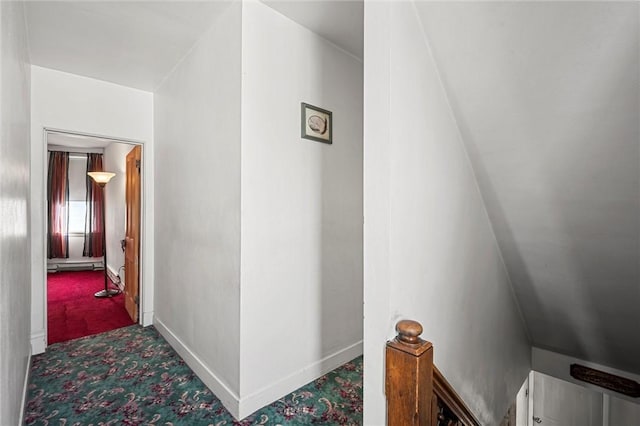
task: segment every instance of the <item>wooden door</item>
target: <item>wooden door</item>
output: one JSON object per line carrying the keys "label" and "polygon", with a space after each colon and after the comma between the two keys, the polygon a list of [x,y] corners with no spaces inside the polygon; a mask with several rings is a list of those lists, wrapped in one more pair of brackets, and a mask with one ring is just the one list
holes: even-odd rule
{"label": "wooden door", "polygon": [[534,372],[533,402],[533,417],[535,425],[548,426],[602,426],[603,418],[603,402],[602,393],[540,373]]}
{"label": "wooden door", "polygon": [[125,244],[125,286],[124,290],[125,300],[125,307],[131,318],[134,322],[138,322],[139,306],[139,270],[140,248],[141,196],[141,146],[136,146],[127,154],[126,161],[126,221]]}

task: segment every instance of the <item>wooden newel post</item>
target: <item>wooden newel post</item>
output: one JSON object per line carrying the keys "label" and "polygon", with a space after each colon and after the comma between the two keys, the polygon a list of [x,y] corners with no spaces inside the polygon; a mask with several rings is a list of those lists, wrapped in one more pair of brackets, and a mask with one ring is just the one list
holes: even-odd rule
{"label": "wooden newel post", "polygon": [[389,426],[432,426],[431,419],[431,405],[433,389],[433,349],[431,343],[423,340],[419,337],[423,330],[419,322],[408,320],[402,320],[396,324],[397,337],[393,340],[386,343],[386,377],[387,419]]}

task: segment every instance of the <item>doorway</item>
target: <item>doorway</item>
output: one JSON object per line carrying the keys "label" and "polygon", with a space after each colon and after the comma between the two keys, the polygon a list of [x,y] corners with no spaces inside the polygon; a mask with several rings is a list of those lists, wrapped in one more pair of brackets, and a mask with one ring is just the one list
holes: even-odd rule
{"label": "doorway", "polygon": [[[46,173],[47,178],[45,208],[45,244],[47,255],[46,269],[45,310],[48,344],[96,334],[140,322],[138,313],[139,296],[142,292],[140,244],[143,230],[141,226],[142,196],[141,173],[143,149],[140,143],[113,138],[88,135],[71,132],[45,130],[45,142],[48,150]],[[103,171],[114,172],[112,179],[101,187],[86,175],[90,171]],[[52,166],[60,158],[64,158],[61,177],[52,173]],[[52,193],[52,184],[59,185],[61,180],[64,189]],[[101,293],[110,293],[110,297],[95,297]]]}

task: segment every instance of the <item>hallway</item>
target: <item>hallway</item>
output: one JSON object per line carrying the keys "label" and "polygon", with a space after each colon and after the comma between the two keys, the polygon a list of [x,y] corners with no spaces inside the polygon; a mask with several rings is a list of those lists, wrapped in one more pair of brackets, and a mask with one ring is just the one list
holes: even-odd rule
{"label": "hallway", "polygon": [[[575,363],[640,383],[640,220],[640,2],[501,2],[232,0],[147,2],[31,1],[0,1],[0,301],[0,425],[15,425],[48,417],[109,419],[123,409],[132,423],[164,423],[188,413],[209,424],[221,411],[241,420],[270,404],[267,423],[288,421],[300,408],[307,421],[323,422],[322,416],[362,411],[362,424],[379,425],[388,420],[384,348],[398,320],[412,318],[425,326],[423,336],[437,348],[436,365],[482,425],[498,425],[518,393],[527,395],[532,371],[580,385],[569,369]],[[141,181],[140,293],[126,299],[141,327],[126,328],[132,340],[103,341],[104,335],[48,346],[46,234],[58,234],[46,221],[48,133],[124,141],[141,147],[145,156],[135,165]],[[359,356],[367,357],[367,376],[356,389],[354,406],[318,396],[307,406],[308,384]],[[121,254],[121,234],[103,244]],[[529,419],[548,415],[527,403]],[[117,276],[123,262],[104,263]],[[117,379],[107,390],[95,387]]]}

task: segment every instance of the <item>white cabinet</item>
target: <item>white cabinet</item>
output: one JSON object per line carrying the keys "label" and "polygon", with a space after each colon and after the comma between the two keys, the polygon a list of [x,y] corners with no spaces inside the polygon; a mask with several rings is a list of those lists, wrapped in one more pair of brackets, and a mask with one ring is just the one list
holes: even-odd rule
{"label": "white cabinet", "polygon": [[535,371],[534,376],[533,399],[533,411],[534,425],[549,426],[603,426],[603,400],[602,393],[591,390]]}
{"label": "white cabinet", "polygon": [[640,426],[640,404],[638,404],[614,397],[609,397],[609,426]]}
{"label": "white cabinet", "polygon": [[[528,421],[527,426],[640,426],[640,402],[636,403],[601,392],[544,374],[534,371],[528,382],[533,382],[529,389],[533,397],[530,406],[533,412]],[[518,426],[525,424],[520,420]]]}

